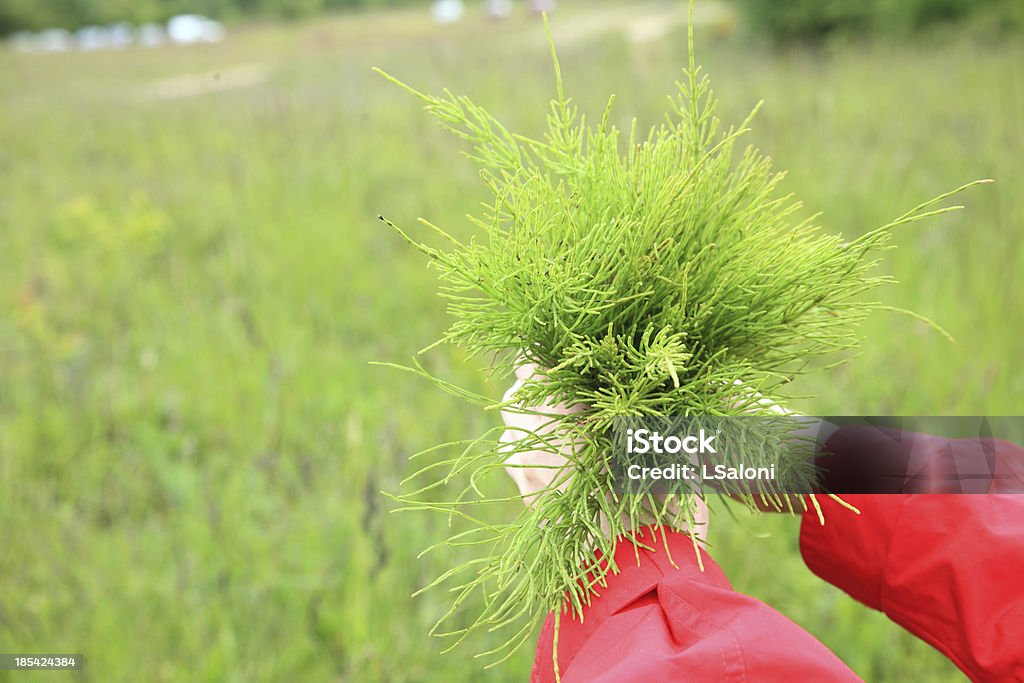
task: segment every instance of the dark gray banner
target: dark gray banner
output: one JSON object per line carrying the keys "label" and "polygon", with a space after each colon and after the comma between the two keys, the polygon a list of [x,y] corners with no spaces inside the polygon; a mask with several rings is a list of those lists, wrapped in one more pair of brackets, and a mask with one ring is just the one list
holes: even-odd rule
{"label": "dark gray banner", "polygon": [[947,493],[962,494],[1024,493],[1024,417],[943,417],[747,415],[728,416],[616,418],[613,425],[613,469],[620,492],[667,494],[677,492],[792,494],[820,493],[849,494]]}

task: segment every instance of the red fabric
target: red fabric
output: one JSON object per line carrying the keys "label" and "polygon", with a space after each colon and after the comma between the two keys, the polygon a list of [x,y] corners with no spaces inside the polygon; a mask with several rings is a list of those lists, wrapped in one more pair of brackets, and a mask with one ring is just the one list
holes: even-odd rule
{"label": "red fabric", "polygon": [[822,526],[814,513],[804,514],[800,538],[803,557],[813,572],[870,607],[883,611],[894,621],[940,650],[974,681],[1024,681],[1024,495],[868,495],[842,497],[860,510],[860,515],[852,515],[830,499],[820,499],[827,523]]}
{"label": "red fabric", "polygon": [[[632,544],[625,540],[616,547],[615,560],[621,572],[608,577],[608,584],[586,609],[582,623],[563,614],[560,625],[558,662],[562,683],[626,683],[634,680],[649,683],[678,680],[702,682],[814,680],[822,683],[860,680],[836,656],[804,630],[761,601],[734,591],[718,565],[706,553],[702,554],[705,570],[701,573],[690,537],[666,531],[667,547],[661,533],[645,527],[637,536],[653,550],[641,549],[638,564]],[[541,634],[531,680],[535,683],[555,682],[552,652],[553,617],[548,617]]]}
{"label": "red fabric", "polygon": [[[974,681],[1024,681],[1024,495],[877,495],[843,496],[861,511],[856,515],[829,499],[818,497],[828,523],[821,525],[813,508],[803,516],[800,543],[805,562],[816,574],[872,608],[878,609],[944,653]],[[690,537],[677,533],[655,533],[646,528],[638,535],[652,550],[641,549],[638,563],[631,543],[623,540],[614,553],[620,573],[611,575],[580,621],[563,615],[559,636],[559,668],[563,683],[613,683],[683,680],[696,683],[727,681],[855,681],[859,678],[812,636],[767,605],[733,590],[719,567],[704,553],[705,572],[699,570]],[[535,683],[555,682],[552,652],[553,619],[549,617],[542,630],[531,680]]]}

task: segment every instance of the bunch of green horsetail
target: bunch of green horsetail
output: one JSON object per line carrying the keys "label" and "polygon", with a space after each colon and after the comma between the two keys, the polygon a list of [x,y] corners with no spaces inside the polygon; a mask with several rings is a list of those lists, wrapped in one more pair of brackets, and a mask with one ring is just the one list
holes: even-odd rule
{"label": "bunch of green horsetail", "polygon": [[[695,491],[678,491],[667,496],[624,495],[616,488],[609,460],[612,420],[626,416],[721,415],[769,413],[785,403],[784,386],[799,373],[828,366],[821,360],[858,345],[857,324],[874,310],[898,310],[870,298],[870,292],[892,278],[872,274],[896,227],[963,207],[938,205],[974,182],[923,203],[891,222],[849,241],[796,217],[802,205],[778,189],[783,176],[757,148],[739,146],[757,108],[737,127],[720,123],[708,78],[695,63],[691,20],[688,68],[670,98],[665,122],[642,133],[634,123],[625,134],[610,123],[611,100],[598,122],[589,124],[565,94],[557,57],[552,49],[557,86],[542,138],[515,134],[465,96],[424,94],[384,74],[424,102],[427,113],[464,141],[494,199],[474,221],[479,235],[465,242],[423,219],[422,238],[381,218],[436,266],[452,322],[439,341],[488,358],[492,372],[507,376],[521,363],[540,367],[504,405],[432,376],[417,362],[412,370],[478,406],[544,413],[544,406],[573,406],[573,410],[547,413],[553,428],[502,436],[502,427],[445,447],[455,453],[412,474],[417,490],[396,496],[407,508],[440,511],[468,521],[468,527],[430,549],[476,547],[477,557],[451,569],[427,587],[447,584],[456,597],[434,631],[461,640],[476,629],[505,630],[507,641],[486,654],[496,664],[533,636],[536,625],[549,612],[579,614],[615,563],[597,563],[595,551],[607,557],[616,540],[644,523],[683,528],[693,524]],[[517,454],[541,450],[566,456],[568,464],[518,518],[502,524],[486,523],[476,512],[480,506],[508,501],[483,495],[477,482]],[[739,485],[726,492],[752,506],[771,492]],[[485,608],[465,621],[459,606],[478,592]],[[468,483],[445,502],[435,499],[456,481]]]}

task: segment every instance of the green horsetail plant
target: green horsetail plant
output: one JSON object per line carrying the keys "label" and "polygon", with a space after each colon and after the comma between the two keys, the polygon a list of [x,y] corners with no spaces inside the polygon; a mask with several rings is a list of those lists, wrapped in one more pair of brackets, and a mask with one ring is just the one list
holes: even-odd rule
{"label": "green horsetail plant", "polygon": [[[426,588],[449,583],[456,598],[433,632],[462,640],[474,630],[500,630],[509,635],[502,645],[484,654],[496,663],[513,654],[547,613],[579,615],[608,574],[619,570],[611,558],[616,537],[643,544],[629,532],[645,524],[693,528],[695,490],[658,497],[617,493],[610,461],[612,419],[628,416],[715,416],[770,413],[782,398],[780,386],[811,367],[808,361],[856,346],[856,325],[873,310],[892,309],[862,296],[891,279],[871,274],[895,227],[962,207],[934,207],[974,182],[918,206],[892,222],[848,242],[794,217],[801,204],[777,191],[782,175],[756,149],[735,150],[755,112],[738,127],[723,128],[715,114],[716,100],[694,57],[691,13],[689,63],[664,123],[642,136],[633,122],[625,147],[619,130],[609,124],[610,100],[598,125],[589,125],[564,93],[557,57],[552,46],[557,91],[542,139],[515,134],[464,96],[429,96],[381,73],[422,100],[441,125],[468,142],[494,201],[475,222],[481,237],[463,243],[427,221],[421,222],[445,241],[433,247],[384,219],[402,238],[429,257],[438,271],[453,322],[438,342],[493,357],[492,364],[503,373],[526,361],[542,368],[502,405],[430,375],[418,362],[411,370],[476,405],[545,415],[546,428],[504,436],[499,426],[476,438],[426,450],[454,449],[455,455],[422,468],[406,481],[420,481],[418,490],[395,497],[408,508],[441,511],[469,522],[469,527],[428,550],[474,547],[480,555],[440,576]],[[478,482],[517,453],[564,451],[569,463],[512,523],[489,524],[474,510],[509,499],[484,496]],[[475,594],[485,606],[465,627],[456,627],[461,604]],[[451,500],[439,502],[426,495],[458,479],[470,483]],[[728,492],[752,505],[773,492],[738,485]],[[570,415],[543,408],[558,404],[576,407]],[[595,550],[609,560],[599,564]]]}

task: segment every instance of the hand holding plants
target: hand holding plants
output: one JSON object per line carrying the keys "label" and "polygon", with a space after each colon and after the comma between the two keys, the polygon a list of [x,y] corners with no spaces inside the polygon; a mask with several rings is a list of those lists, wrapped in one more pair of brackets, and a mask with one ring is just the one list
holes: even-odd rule
{"label": "hand holding plants", "polygon": [[[573,406],[559,405],[525,406],[514,404],[516,394],[526,382],[538,376],[538,368],[535,364],[525,363],[516,367],[516,380],[503,397],[501,414],[506,428],[500,439],[501,444],[512,443],[528,434],[535,434],[549,441],[555,449],[511,450],[504,462],[507,473],[517,486],[527,506],[533,506],[537,498],[553,491],[563,491],[573,474],[571,457],[577,441],[558,433],[559,419],[586,410],[584,405]],[[692,509],[692,526],[679,531],[691,531],[702,543],[706,540],[709,518],[707,506],[703,498],[693,497],[690,502]],[[606,537],[610,531],[610,524],[602,519],[601,530]],[[630,520],[626,518],[620,520],[626,530],[630,529]],[[677,506],[673,500],[669,505]]]}

